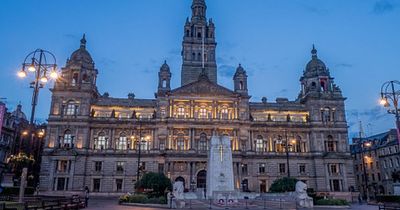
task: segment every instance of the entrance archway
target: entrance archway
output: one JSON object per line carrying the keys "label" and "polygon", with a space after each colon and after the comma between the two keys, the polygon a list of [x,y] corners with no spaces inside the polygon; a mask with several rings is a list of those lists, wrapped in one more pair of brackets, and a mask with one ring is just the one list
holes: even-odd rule
{"label": "entrance archway", "polygon": [[206,170],[202,170],[198,172],[197,177],[197,188],[206,188],[206,184],[207,174]]}
{"label": "entrance archway", "polygon": [[183,182],[183,186],[185,189],[185,179],[182,177],[180,176],[176,178],[175,181],[176,182],[181,181],[179,182]]}

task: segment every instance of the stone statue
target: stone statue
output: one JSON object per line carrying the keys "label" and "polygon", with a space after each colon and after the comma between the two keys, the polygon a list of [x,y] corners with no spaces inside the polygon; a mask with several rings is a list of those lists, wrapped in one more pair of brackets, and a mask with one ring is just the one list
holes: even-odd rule
{"label": "stone statue", "polygon": [[309,197],[307,194],[307,186],[304,182],[300,181],[299,180],[296,184],[296,201],[298,206],[302,208],[313,208],[313,198]]}
{"label": "stone statue", "polygon": [[172,199],[173,204],[172,205],[179,209],[183,208],[185,207],[184,194],[184,187],[183,182],[179,181],[176,181],[173,185],[173,201]]}

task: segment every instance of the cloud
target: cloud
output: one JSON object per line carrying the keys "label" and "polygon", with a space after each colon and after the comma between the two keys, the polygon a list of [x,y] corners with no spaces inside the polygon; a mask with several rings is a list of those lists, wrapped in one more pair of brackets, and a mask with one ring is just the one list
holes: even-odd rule
{"label": "cloud", "polygon": [[235,67],[231,65],[221,65],[220,67],[219,65],[218,71],[220,76],[224,77],[233,78],[236,68],[237,67]]}
{"label": "cloud", "polygon": [[387,0],[380,0],[376,2],[375,3],[373,9],[373,13],[378,14],[383,14],[388,13],[394,10],[396,6],[394,4]]}
{"label": "cloud", "polygon": [[346,63],[338,63],[340,64],[336,64],[335,67],[338,68],[351,68],[354,66],[352,64]]}

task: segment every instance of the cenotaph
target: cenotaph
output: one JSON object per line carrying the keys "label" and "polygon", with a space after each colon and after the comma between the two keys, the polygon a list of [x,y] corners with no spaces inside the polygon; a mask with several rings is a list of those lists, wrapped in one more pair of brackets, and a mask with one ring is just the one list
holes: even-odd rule
{"label": "cenotaph", "polygon": [[234,183],[233,168],[232,155],[231,142],[229,136],[213,136],[211,139],[211,143],[209,152],[208,157],[207,168],[207,189],[206,193],[208,198],[216,197],[215,193],[226,192],[234,192]]}

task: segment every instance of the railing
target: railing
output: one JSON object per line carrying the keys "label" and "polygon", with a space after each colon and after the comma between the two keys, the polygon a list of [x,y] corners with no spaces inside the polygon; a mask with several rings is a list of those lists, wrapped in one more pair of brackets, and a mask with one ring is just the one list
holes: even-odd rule
{"label": "railing", "polygon": [[[295,200],[288,200],[280,199],[270,200],[261,198],[257,199],[237,199],[231,203],[219,201],[211,199],[202,199],[204,200],[196,199],[184,199],[185,204],[185,208],[192,209],[222,209],[220,208],[229,209],[297,209],[297,205]],[[175,206],[171,205],[167,208],[172,208]]]}
{"label": "railing", "polygon": [[4,196],[0,198],[1,201],[10,201],[16,203],[8,203],[10,204],[2,203],[0,205],[0,209],[5,210],[15,210],[19,209],[30,210],[46,210],[50,209],[57,210],[55,209],[62,210],[77,210],[85,208],[85,199],[77,195],[73,195],[72,197],[25,197],[23,205],[18,203],[18,197]]}

